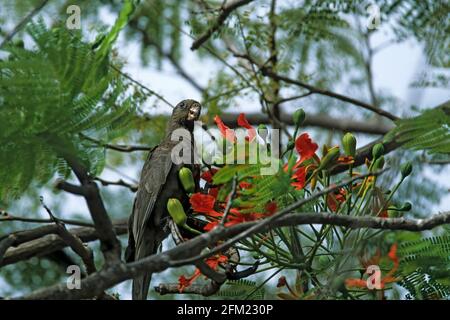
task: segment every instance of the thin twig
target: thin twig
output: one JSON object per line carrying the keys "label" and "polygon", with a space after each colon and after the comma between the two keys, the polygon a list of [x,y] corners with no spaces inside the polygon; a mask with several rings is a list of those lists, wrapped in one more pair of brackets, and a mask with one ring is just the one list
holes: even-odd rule
{"label": "thin twig", "polygon": [[104,186],[113,185],[126,187],[127,188],[133,192],[137,192],[138,188],[138,186],[133,184],[128,183],[121,179],[120,179],[116,181],[110,181],[103,179],[99,177],[95,177],[94,180],[98,181]]}
{"label": "thin twig", "polygon": [[87,275],[96,272],[96,269],[94,261],[93,254],[92,250],[88,247],[84,245],[80,238],[75,235],[67,230],[64,224],[61,220],[59,220],[45,204],[41,195],[40,200],[42,205],[49,215],[57,227],[57,233],[63,240],[74,252],[80,256],[86,268]]}
{"label": "thin twig", "polygon": [[232,182],[232,187],[230,192],[228,196],[227,204],[226,205],[223,216],[220,222],[220,226],[224,226],[228,217],[231,208],[232,202],[236,194],[237,186],[237,175],[235,175]]}
{"label": "thin twig", "polygon": [[[54,222],[50,219],[29,218],[23,217],[15,216],[5,211],[0,211],[0,222],[16,221],[34,223],[51,223]],[[93,224],[88,222],[78,221],[80,220],[66,219],[58,219],[62,222],[69,225],[82,226],[89,227],[93,227]]]}
{"label": "thin twig", "polygon": [[269,68],[262,66],[260,69],[263,75],[288,83],[293,84],[311,91],[311,92],[322,95],[334,98],[341,101],[347,102],[371,111],[387,118],[393,121],[395,121],[400,118],[396,116],[387,111],[381,109],[375,106],[347,96],[324,89],[319,88],[297,80],[289,78],[285,76],[280,75],[274,72]]}
{"label": "thin twig", "polygon": [[[15,241],[12,248],[5,254],[3,261],[0,266],[12,264],[28,259],[32,257],[46,255],[61,250],[67,246],[67,245],[60,237],[56,236],[57,232],[57,228],[55,224],[50,224],[31,229],[15,232],[5,236],[0,236],[0,241],[10,236],[14,236],[16,240]],[[69,231],[81,239],[82,242],[88,242],[98,240],[98,234],[94,227],[90,226],[85,227],[79,227],[70,229]],[[116,233],[118,235],[126,234],[128,231],[126,218],[119,220],[113,221],[113,226]]]}
{"label": "thin twig", "polygon": [[0,49],[16,35],[33,17],[42,10],[45,5],[50,1],[48,0],[44,0],[17,24],[14,28],[5,38],[1,43],[0,45]]}
{"label": "thin twig", "polygon": [[149,151],[153,148],[149,146],[129,145],[116,145],[112,144],[104,143],[101,141],[85,135],[86,134],[80,133],[79,136],[95,144],[105,148],[121,152],[125,152],[144,151]]}
{"label": "thin twig", "polygon": [[209,39],[213,33],[217,31],[223,24],[228,17],[232,12],[240,7],[249,3],[254,0],[233,0],[226,3],[222,6],[219,14],[217,18],[213,23],[209,29],[208,29],[200,36],[195,40],[191,47],[193,51],[197,49]]}

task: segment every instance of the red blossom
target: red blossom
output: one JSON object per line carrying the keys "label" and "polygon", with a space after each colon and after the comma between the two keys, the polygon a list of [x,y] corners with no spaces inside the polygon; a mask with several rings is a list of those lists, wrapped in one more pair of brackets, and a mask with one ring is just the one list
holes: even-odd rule
{"label": "red blossom", "polygon": [[219,223],[219,221],[215,220],[216,221],[212,221],[207,224],[203,229],[208,232],[215,228]]}
{"label": "red blossom", "polygon": [[240,113],[240,114],[237,120],[237,124],[242,127],[246,128],[248,131],[248,136],[245,138],[248,138],[249,141],[252,141],[256,136],[256,131],[254,127],[250,125],[246,118],[244,113]]}
{"label": "red blossom", "polygon": [[201,174],[201,178],[207,182],[211,184],[213,182],[213,178],[214,174],[218,171],[218,169],[212,168],[209,170],[205,171]]}
{"label": "red blossom", "polygon": [[278,280],[277,286],[278,288],[286,286],[287,282],[287,281],[285,276],[281,276]]}
{"label": "red blossom", "polygon": [[388,212],[387,210],[383,210],[383,211],[379,213],[378,217],[383,218],[387,218],[389,217]]}
{"label": "red blossom", "polygon": [[242,189],[248,189],[252,187],[252,184],[248,182],[244,181],[243,181],[239,183],[239,187]]}
{"label": "red blossom", "polygon": [[217,198],[219,190],[219,188],[217,187],[213,187],[215,188],[209,188],[208,193],[210,195],[215,198]]}
{"label": "red blossom", "polygon": [[223,215],[215,210],[214,211],[215,198],[214,196],[206,194],[198,193],[194,193],[190,198],[190,203],[193,210],[194,211],[199,213],[203,213],[209,216],[214,217],[220,217]]}
{"label": "red blossom", "polygon": [[277,210],[277,203],[274,201],[267,203],[265,207],[266,211],[268,215],[273,215]]}
{"label": "red blossom", "polygon": [[[180,293],[182,293],[184,289],[188,287],[202,274],[200,270],[197,267],[193,274],[191,277],[187,278],[183,275],[179,277],[178,282],[178,289]],[[229,258],[223,255],[218,255],[211,257],[207,258],[205,262],[211,269],[216,270],[218,269],[219,265],[219,264],[223,264],[227,262]]]}
{"label": "red blossom", "polygon": [[229,141],[233,143],[234,143],[236,138],[234,130],[230,129],[229,127],[225,125],[220,117],[216,115],[214,119],[215,122],[218,127],[220,132],[221,132],[222,137],[226,138]]}
{"label": "red blossom", "polygon": [[297,180],[293,182],[290,184],[295,187],[296,190],[300,190],[304,188],[306,182],[306,178],[307,168],[302,166],[303,167],[299,167],[292,176],[292,180],[293,179]]}
{"label": "red blossom", "polygon": [[327,204],[331,211],[336,212],[338,209],[341,203],[345,202],[346,198],[346,192],[344,188],[340,188],[340,189],[334,192],[327,195]]}
{"label": "red blossom", "polygon": [[[399,260],[397,256],[397,245],[395,242],[391,247],[387,257],[393,262],[393,267],[380,281],[380,289],[384,289],[386,284],[396,282],[399,280],[393,276],[399,266]],[[347,287],[367,288],[367,281],[362,279],[350,278],[345,281]],[[378,265],[380,260],[380,252],[378,249],[376,255],[370,259],[366,261],[362,261],[363,266],[366,268],[370,265]]]}
{"label": "red blossom", "polygon": [[308,133],[303,133],[296,139],[295,144],[296,149],[300,156],[300,160],[296,163],[299,164],[313,157],[318,148],[317,144],[313,142]]}

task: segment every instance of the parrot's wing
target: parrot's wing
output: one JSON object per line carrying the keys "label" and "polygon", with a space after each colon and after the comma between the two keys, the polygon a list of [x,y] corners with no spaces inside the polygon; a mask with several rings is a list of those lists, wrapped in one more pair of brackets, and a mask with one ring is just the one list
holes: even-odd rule
{"label": "parrot's wing", "polygon": [[144,165],[140,181],[139,189],[136,198],[133,215],[134,215],[132,228],[135,240],[136,248],[142,247],[141,246],[143,239],[144,232],[151,217],[153,209],[162,189],[166,182],[168,176],[173,164],[171,157],[171,150],[170,146],[161,145],[153,149]]}

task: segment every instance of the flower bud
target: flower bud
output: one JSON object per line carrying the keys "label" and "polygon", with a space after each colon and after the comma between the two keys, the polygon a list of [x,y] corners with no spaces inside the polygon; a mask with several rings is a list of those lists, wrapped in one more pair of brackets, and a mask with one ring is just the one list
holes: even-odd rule
{"label": "flower bud", "polygon": [[384,154],[384,147],[382,143],[379,143],[375,144],[372,150],[372,153],[373,159],[376,159],[380,157]]}
{"label": "flower bud", "polygon": [[305,111],[301,108],[299,108],[294,112],[293,117],[294,124],[298,127],[302,125],[306,117]]}
{"label": "flower bud", "polygon": [[167,203],[167,209],[170,215],[174,221],[178,226],[183,226],[186,224],[187,218],[183,207],[181,203],[178,199],[174,198],[170,198]]}
{"label": "flower bud", "polygon": [[184,189],[187,193],[193,193],[195,190],[195,184],[192,172],[189,168],[184,167],[179,170],[179,178],[182,185]]}
{"label": "flower bud", "polygon": [[329,164],[331,164],[338,158],[340,153],[339,151],[339,147],[337,146],[330,148],[321,160],[320,163],[319,168],[316,170],[321,170],[326,168]]}
{"label": "flower bud", "polygon": [[401,170],[402,178],[405,178],[411,174],[412,170],[412,166],[411,162],[407,162],[401,166]]}
{"label": "flower bud", "polygon": [[374,172],[381,170],[384,166],[385,162],[385,160],[384,156],[382,156],[375,160],[372,170],[373,169]]}
{"label": "flower bud", "polygon": [[257,131],[260,137],[265,141],[268,135],[268,130],[266,125],[262,124],[260,124],[257,129]]}
{"label": "flower bud", "polygon": [[356,139],[354,135],[350,133],[346,133],[343,137],[342,140],[345,153],[347,156],[351,156],[354,157],[356,152],[356,143],[357,143]]}
{"label": "flower bud", "polygon": [[406,212],[411,210],[412,208],[412,207],[411,203],[407,202],[398,210],[401,211]]}

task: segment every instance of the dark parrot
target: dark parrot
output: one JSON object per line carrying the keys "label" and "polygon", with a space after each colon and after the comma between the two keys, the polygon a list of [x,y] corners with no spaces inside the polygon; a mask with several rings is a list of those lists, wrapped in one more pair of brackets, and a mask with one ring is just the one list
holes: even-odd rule
{"label": "dark parrot", "polygon": [[[167,202],[170,197],[179,199],[187,211],[189,204],[189,200],[178,178],[178,172],[183,166],[191,169],[195,177],[198,170],[193,161],[194,150],[193,145],[193,135],[194,123],[199,117],[201,110],[201,105],[197,101],[188,99],[180,102],[174,109],[169,121],[165,138],[160,144],[151,150],[143,167],[137,193],[128,225],[129,229],[129,242],[124,256],[127,262],[135,261],[156,253],[162,242],[169,234],[168,220],[170,217],[167,211]],[[185,128],[190,136],[191,152],[189,163],[174,164],[171,155],[172,151],[179,141],[173,141],[171,137],[174,130]],[[146,299],[149,289],[152,274],[148,273],[143,276],[133,279],[132,296],[134,300]]]}

